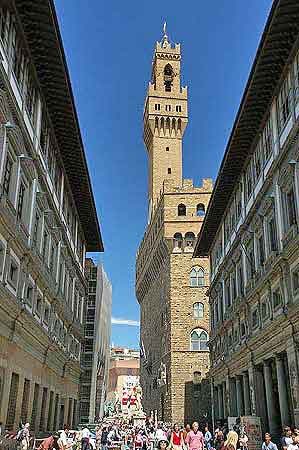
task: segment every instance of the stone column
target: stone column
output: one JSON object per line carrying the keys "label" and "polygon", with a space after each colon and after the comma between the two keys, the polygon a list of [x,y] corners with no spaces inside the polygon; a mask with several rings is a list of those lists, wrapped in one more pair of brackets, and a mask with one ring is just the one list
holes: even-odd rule
{"label": "stone column", "polygon": [[[51,417],[49,419],[49,431],[52,431],[56,429],[55,418],[55,412],[56,396],[56,392],[54,389],[53,394],[52,409],[51,413]],[[50,390],[50,394],[51,396],[51,392]]]}
{"label": "stone column", "polygon": [[65,397],[64,400],[64,424],[67,424],[68,414],[69,405],[69,401],[68,397]]}
{"label": "stone column", "polygon": [[226,386],[226,382],[223,382],[222,385],[223,401],[223,417],[224,419],[228,416],[227,411],[227,403]]}
{"label": "stone column", "polygon": [[218,393],[218,403],[219,419],[222,419],[224,417],[223,414],[223,402],[222,389],[222,385],[218,385],[217,389]]}
{"label": "stone column", "polygon": [[43,387],[40,383],[39,388],[38,397],[36,413],[35,430],[37,433],[40,429],[40,422],[42,405]]}
{"label": "stone column", "polygon": [[15,414],[14,429],[18,429],[18,428],[20,421],[22,404],[24,388],[25,377],[24,376],[19,374],[19,381],[17,398],[15,410]]}
{"label": "stone column", "polygon": [[246,371],[243,375],[243,383],[244,401],[244,412],[245,416],[249,416],[251,414],[250,401],[250,394],[249,377],[247,372]]}
{"label": "stone column", "polygon": [[69,398],[69,419],[70,417],[69,424],[70,428],[74,427],[73,426],[73,399],[71,398]]}
{"label": "stone column", "polygon": [[44,425],[43,423],[44,429],[45,431],[49,431],[47,429],[48,416],[49,410],[50,391],[50,387],[49,389],[48,387],[47,392],[45,406],[44,421]]}
{"label": "stone column", "polygon": [[232,415],[231,413],[232,407],[231,403],[230,390],[230,379],[229,375],[227,375],[226,379],[225,388],[226,386],[226,391],[227,409],[227,416],[231,416]]}
{"label": "stone column", "polygon": [[296,348],[293,342],[289,342],[287,346],[287,355],[289,372],[290,380],[290,388],[291,392],[292,402],[294,417],[295,426],[299,428],[299,378],[298,361],[298,357]]}
{"label": "stone column", "polygon": [[243,415],[243,406],[242,387],[241,378],[242,377],[238,376],[236,378],[236,388],[237,406],[237,414],[239,417]]}
{"label": "stone column", "polygon": [[289,424],[290,422],[289,409],[288,400],[287,385],[287,381],[285,375],[283,356],[278,354],[275,359],[276,361],[276,366],[278,386],[279,401],[280,405],[281,422],[283,426]]}
{"label": "stone column", "polygon": [[256,415],[256,398],[255,379],[255,368],[251,361],[248,366],[248,378],[249,386],[250,404],[251,415]]}
{"label": "stone column", "polygon": [[[28,403],[28,410],[27,421],[30,422],[32,414],[33,405],[34,395],[35,382],[31,379],[30,382],[29,396]],[[30,424],[30,425],[32,429],[32,424]]]}
{"label": "stone column", "polygon": [[271,434],[275,434],[276,428],[275,416],[276,414],[275,402],[273,394],[273,388],[271,368],[270,361],[266,360],[268,361],[264,361],[263,369],[264,373],[265,386],[266,394],[267,414],[268,416],[269,430]]}
{"label": "stone column", "polygon": [[213,389],[214,389],[213,393],[214,403],[214,415],[217,420],[219,417],[219,410],[218,395],[218,391],[216,386],[214,385]]}
{"label": "stone column", "polygon": [[5,427],[7,415],[9,399],[10,388],[12,375],[12,372],[10,368],[6,368],[4,372],[4,381],[2,391],[3,392],[2,399],[0,407],[0,421],[4,424],[4,428]]}

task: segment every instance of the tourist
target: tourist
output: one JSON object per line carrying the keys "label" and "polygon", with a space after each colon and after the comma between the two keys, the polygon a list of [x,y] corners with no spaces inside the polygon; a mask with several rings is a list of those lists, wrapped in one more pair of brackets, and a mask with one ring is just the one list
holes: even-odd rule
{"label": "tourist", "polygon": [[155,433],[155,437],[156,445],[158,445],[159,441],[166,440],[167,440],[167,436],[165,432],[162,428],[162,425],[160,423],[157,425],[157,429]]}
{"label": "tourist", "polygon": [[298,450],[299,436],[299,432],[294,430],[292,434],[292,442],[288,445],[287,450]]}
{"label": "tourist", "polygon": [[194,422],[192,425],[192,429],[188,434],[185,441],[189,450],[203,450],[204,446],[204,440],[203,433],[199,430],[199,426],[198,422]]}
{"label": "tourist", "polygon": [[229,431],[226,441],[225,441],[223,449],[226,450],[236,450],[239,437],[237,432],[233,431]]}
{"label": "tourist", "polygon": [[168,446],[168,441],[165,439],[160,440],[158,443],[158,447],[157,445],[158,450],[166,450]]}
{"label": "tourist", "polygon": [[90,432],[88,428],[86,427],[82,429],[82,433],[81,448],[83,450],[89,450],[90,444]]}
{"label": "tourist", "polygon": [[287,426],[283,428],[283,435],[281,440],[282,450],[287,450],[288,446],[293,443],[292,436],[292,432],[290,427],[288,426]]}
{"label": "tourist", "polygon": [[208,424],[206,424],[205,429],[204,439],[206,448],[208,449],[206,450],[210,450],[211,448],[212,439],[212,435],[210,431],[209,430]]}
{"label": "tourist", "polygon": [[60,432],[60,436],[58,440],[58,445],[60,450],[65,450],[68,448],[69,448],[67,440],[67,436],[69,429],[68,425],[65,424],[62,431]]}
{"label": "tourist", "polygon": [[265,433],[265,439],[262,445],[262,450],[278,450],[276,444],[271,441],[271,437],[270,433]]}
{"label": "tourist", "polygon": [[184,442],[186,442],[186,438],[191,429],[191,428],[190,424],[186,424],[186,426],[184,430],[183,431],[183,436]]}
{"label": "tourist", "polygon": [[179,426],[176,422],[173,427],[173,431],[171,432],[170,439],[170,448],[172,448],[175,450],[180,450],[183,448],[184,442],[182,430],[181,432]]}
{"label": "tourist", "polygon": [[29,432],[30,424],[28,423],[26,423],[23,428],[22,428],[18,434],[17,439],[20,443],[20,449],[23,450],[27,450],[29,449],[30,435],[30,430]]}
{"label": "tourist", "polygon": [[101,437],[101,442],[100,440],[101,446],[101,450],[108,450],[108,438],[109,432],[106,426],[104,426],[102,430]]}

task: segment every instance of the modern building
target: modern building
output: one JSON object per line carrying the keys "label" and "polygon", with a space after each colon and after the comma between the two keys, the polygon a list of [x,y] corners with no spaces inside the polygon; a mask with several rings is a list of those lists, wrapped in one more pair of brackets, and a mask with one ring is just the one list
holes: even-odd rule
{"label": "modern building", "polygon": [[139,383],[140,367],[140,355],[139,350],[117,347],[112,347],[110,354],[108,385],[107,396],[107,400],[122,400],[124,390],[130,387],[134,387]]}
{"label": "modern building", "polygon": [[82,368],[83,369],[80,386],[80,423],[94,423],[96,419],[102,418],[104,411],[104,404],[107,394],[110,351],[111,323],[112,293],[112,286],[101,264],[96,265],[91,258],[87,258],[85,266],[85,272],[88,283],[88,295],[84,321],[84,331],[85,339],[81,354]]}
{"label": "modern building", "polygon": [[192,180],[182,178],[182,146],[184,132],[188,122],[188,103],[187,88],[181,86],[181,51],[180,44],[170,45],[165,28],[162,42],[157,42],[154,53],[151,82],[149,83],[144,110],[144,140],[149,160],[148,191],[148,202],[149,215],[147,228],[137,254],[136,269],[136,294],[141,310],[141,383],[143,391],[143,405],[146,413],[157,412],[158,419],[173,423],[189,421],[207,413],[210,408],[205,378],[209,368],[209,351],[207,345],[209,338],[209,309],[206,294],[209,281],[209,258],[193,258],[193,245],[202,223],[212,190],[212,179],[204,179],[201,187],[195,187]]}
{"label": "modern building", "polygon": [[211,357],[211,369],[216,417],[223,418],[229,416],[256,415],[261,417],[264,430],[279,434],[283,425],[299,425],[299,387],[298,354],[299,332],[299,161],[299,4],[297,0],[274,0],[268,19],[225,152],[206,216],[195,249],[195,257],[211,256],[211,283],[209,291],[211,330],[209,345]]}
{"label": "modern building", "polygon": [[84,274],[85,251],[104,251],[70,81],[53,1],[10,0],[1,2],[0,13],[0,263],[0,420],[7,429],[15,429],[20,421],[29,423],[34,432],[57,429],[65,423],[75,426],[77,422],[80,372],[80,348],[84,338],[83,319],[87,286]]}

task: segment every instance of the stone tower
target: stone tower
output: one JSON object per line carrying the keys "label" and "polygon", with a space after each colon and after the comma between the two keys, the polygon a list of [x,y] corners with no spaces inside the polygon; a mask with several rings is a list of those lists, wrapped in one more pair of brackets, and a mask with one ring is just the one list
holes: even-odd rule
{"label": "stone tower", "polygon": [[180,44],[176,44],[174,48],[171,47],[165,31],[162,43],[157,42],[154,54],[152,73],[152,79],[149,84],[148,91],[145,103],[144,116],[144,141],[148,151],[149,159],[149,210],[150,218],[161,193],[164,181],[169,180],[176,186],[182,186],[182,138],[188,121],[187,100],[187,87],[181,88],[181,81],[180,77],[181,65],[181,55]]}
{"label": "stone tower", "polygon": [[209,264],[206,258],[193,258],[193,248],[195,237],[199,232],[212,190],[212,181],[204,178],[202,187],[194,187],[192,180],[182,180],[182,140],[188,120],[187,88],[181,86],[181,49],[179,44],[172,46],[169,42],[164,25],[164,35],[162,41],[156,44],[154,55],[151,81],[149,85],[144,108],[144,140],[149,156],[148,192],[149,204],[149,218],[147,228],[137,254],[136,269],[136,295],[140,305],[141,317],[141,382],[143,389],[143,403],[146,413],[157,411],[158,418],[165,421],[180,422],[198,419],[209,411],[208,386],[205,376],[209,369],[209,356],[207,344],[209,329],[209,316],[207,292],[209,277]]}

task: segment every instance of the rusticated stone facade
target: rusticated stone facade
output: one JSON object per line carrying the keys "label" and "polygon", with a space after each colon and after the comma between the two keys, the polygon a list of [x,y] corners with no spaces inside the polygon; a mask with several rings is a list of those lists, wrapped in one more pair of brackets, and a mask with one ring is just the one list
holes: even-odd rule
{"label": "rusticated stone facade", "polygon": [[212,180],[204,179],[201,187],[194,187],[192,180],[182,180],[182,138],[188,121],[187,102],[187,88],[180,88],[180,71],[181,53],[179,43],[172,47],[165,34],[162,43],[157,43],[154,56],[152,81],[149,85],[144,112],[144,139],[149,155],[149,222],[144,237],[138,250],[136,268],[136,293],[141,311],[141,382],[143,390],[143,403],[146,414],[156,410],[159,419],[172,422],[182,422],[200,418],[209,411],[209,386],[205,378],[209,368],[209,354],[207,344],[209,329],[209,316],[206,292],[208,288],[209,272],[209,263],[207,258],[193,258],[193,245],[202,223],[212,190]]}

